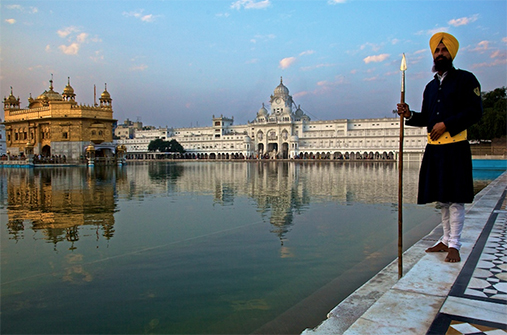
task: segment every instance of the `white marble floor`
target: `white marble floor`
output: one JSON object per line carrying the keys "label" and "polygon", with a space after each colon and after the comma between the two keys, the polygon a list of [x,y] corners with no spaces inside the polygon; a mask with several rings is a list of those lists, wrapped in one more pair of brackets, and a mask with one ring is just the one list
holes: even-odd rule
{"label": "white marble floor", "polygon": [[429,334],[487,334],[492,335],[507,334],[507,215],[505,199],[500,209],[494,211],[491,218],[492,222],[491,232],[483,245],[476,245],[475,258],[472,254],[456,282],[461,284],[455,285],[447,298],[428,333]]}
{"label": "white marble floor", "polygon": [[466,223],[462,234],[461,263],[444,263],[445,253],[424,253],[425,249],[435,243],[441,233],[441,226],[437,226],[434,231],[407,250],[403,257],[412,261],[404,270],[404,277],[397,279],[397,263],[393,262],[368,282],[334,308],[317,328],[305,330],[301,335],[333,335],[337,334],[352,335],[378,334],[399,335],[442,335],[471,334],[507,335],[507,171],[475,196],[474,204],[467,206]]}

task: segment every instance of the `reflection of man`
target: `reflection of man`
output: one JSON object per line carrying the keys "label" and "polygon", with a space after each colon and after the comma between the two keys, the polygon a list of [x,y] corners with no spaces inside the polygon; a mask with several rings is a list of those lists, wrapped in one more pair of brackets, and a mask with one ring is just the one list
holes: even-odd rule
{"label": "reflection of man", "polygon": [[447,33],[441,32],[432,36],[430,40],[430,46],[434,61],[435,78],[424,89],[422,108],[420,113],[411,112],[407,104],[398,104],[398,114],[402,115],[407,119],[406,124],[413,126],[426,126],[428,133],[428,141],[421,166],[419,180],[418,203],[423,204],[437,201],[441,208],[442,222],[444,233],[442,237],[436,245],[426,250],[428,252],[448,252],[445,262],[457,262],[461,260],[459,255],[461,234],[463,228],[465,213],[464,203],[471,203],[474,198],[471,154],[470,147],[466,137],[466,129],[479,120],[482,115],[482,102],[480,94],[480,85],[473,73],[453,68],[453,61],[459,48],[459,44],[455,37]]}

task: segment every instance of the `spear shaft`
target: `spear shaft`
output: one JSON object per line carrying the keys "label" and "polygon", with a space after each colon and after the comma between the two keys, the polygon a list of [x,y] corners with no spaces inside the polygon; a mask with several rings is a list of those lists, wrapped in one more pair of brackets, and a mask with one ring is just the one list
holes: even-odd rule
{"label": "spear shaft", "polygon": [[[404,131],[404,117],[402,113],[400,116],[400,124],[399,147],[399,158],[398,169],[399,173],[398,188],[398,277],[400,280],[403,275],[403,264],[402,260],[403,248],[403,215],[402,211],[403,197],[403,153]],[[400,69],[402,73],[401,90],[401,96],[400,103],[405,104],[405,82],[406,60],[404,53],[403,56]]]}

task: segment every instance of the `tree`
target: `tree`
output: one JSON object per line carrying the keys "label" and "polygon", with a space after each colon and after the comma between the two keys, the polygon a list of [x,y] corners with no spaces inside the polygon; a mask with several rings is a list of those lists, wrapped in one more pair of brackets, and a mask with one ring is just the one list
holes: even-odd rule
{"label": "tree", "polygon": [[155,139],[150,142],[148,146],[148,151],[153,152],[153,151],[166,152],[173,152],[184,153],[185,151],[181,144],[174,139],[170,141],[165,141],[161,139]]}
{"label": "tree", "polygon": [[164,143],[165,141],[161,139],[157,139],[150,141],[150,142],[148,146],[148,151],[152,152],[154,151],[158,151],[163,152]]}
{"label": "tree", "polygon": [[168,152],[173,152],[184,153],[185,151],[181,144],[174,139],[172,139],[172,140],[168,142]]}
{"label": "tree", "polygon": [[507,129],[507,124],[506,120],[507,116],[507,87],[502,87],[489,92],[482,92],[483,110],[483,115],[480,121],[469,128],[468,133],[468,138],[474,140],[490,140],[501,137],[506,135]]}

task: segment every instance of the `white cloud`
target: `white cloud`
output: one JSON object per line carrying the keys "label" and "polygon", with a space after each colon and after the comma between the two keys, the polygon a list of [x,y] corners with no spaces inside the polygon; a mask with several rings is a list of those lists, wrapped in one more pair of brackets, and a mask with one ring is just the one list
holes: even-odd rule
{"label": "white cloud", "polygon": [[347,83],[347,82],[346,78],[342,75],[336,75],[334,81],[322,80],[324,81],[319,81],[315,84],[318,86],[312,93],[316,95],[320,95],[335,91],[338,86],[342,85]]}
{"label": "white cloud", "polygon": [[479,42],[476,48],[476,49],[481,50],[488,50],[489,48],[489,41],[483,41]]}
{"label": "white cloud", "polygon": [[137,11],[123,12],[122,15],[126,17],[131,17],[140,18],[142,16],[142,12],[145,10],[139,10]]}
{"label": "white cloud", "polygon": [[84,43],[86,40],[88,36],[88,34],[86,33],[82,33],[78,35],[76,39],[78,43]]}
{"label": "white cloud", "polygon": [[449,24],[455,27],[461,26],[463,25],[467,25],[471,23],[476,21],[479,17],[478,13],[469,17],[464,17],[450,20],[448,23]]}
{"label": "white cloud", "polygon": [[100,50],[94,52],[93,56],[90,57],[91,60],[95,62],[99,62],[103,60],[104,60],[104,56],[102,55],[102,51]]}
{"label": "white cloud", "polygon": [[15,24],[16,22],[16,20],[14,19],[5,19],[5,23],[6,22],[10,24]]}
{"label": "white cloud", "polygon": [[36,7],[31,6],[29,7],[24,7],[20,5],[6,5],[5,7],[8,9],[12,10],[16,10],[25,13],[29,13],[34,14],[38,12],[38,8]]}
{"label": "white cloud", "polygon": [[327,67],[334,67],[335,65],[336,64],[325,63],[321,63],[323,64],[319,64],[311,66],[302,67],[301,70],[304,71],[308,71],[320,68]]}
{"label": "white cloud", "polygon": [[64,38],[73,33],[78,32],[79,32],[79,29],[77,27],[73,26],[68,26],[70,27],[67,27],[57,31],[57,34],[62,38]]}
{"label": "white cloud", "polygon": [[137,65],[130,68],[130,71],[143,71],[147,69],[149,67],[145,64],[139,64],[141,65]]}
{"label": "white cloud", "polygon": [[297,98],[302,97],[309,94],[309,92],[307,91],[300,91],[302,92],[298,92],[292,95],[294,96],[292,97]]}
{"label": "white cloud", "polygon": [[362,45],[361,45],[360,49],[363,50],[367,47],[369,47],[373,50],[371,51],[379,51],[382,47],[382,45],[375,44],[368,42]]}
{"label": "white cloud", "polygon": [[328,81],[326,80],[317,82],[317,86],[325,87],[329,87],[341,85],[345,83],[345,78],[342,76],[337,76],[335,81]]}
{"label": "white cloud", "polygon": [[279,66],[281,69],[285,69],[289,67],[293,64],[295,63],[296,59],[295,57],[288,57],[283,59],[279,62]]}
{"label": "white cloud", "polygon": [[[70,26],[64,28],[57,31],[57,34],[62,38],[66,38],[71,44],[68,46],[62,45],[58,47],[64,54],[71,55],[76,55],[78,52],[82,44],[93,42],[95,43],[103,41],[97,37],[90,38],[88,33],[82,32],[78,27],[74,26]],[[49,45],[46,47],[46,51],[48,51]]]}
{"label": "white cloud", "polygon": [[159,17],[158,15],[148,14],[143,14],[144,10],[145,9],[139,9],[141,10],[126,12],[122,12],[123,16],[128,17],[133,17],[138,19],[144,22],[154,22],[157,17]]}
{"label": "white cloud", "polygon": [[501,50],[497,50],[493,52],[490,56],[490,58],[494,58],[503,57],[505,58],[506,54],[499,51]]}
{"label": "white cloud", "polygon": [[59,46],[59,48],[64,54],[69,55],[77,55],[77,54],[79,50],[80,46],[77,42],[73,43],[68,46],[63,45]]}
{"label": "white cloud", "polygon": [[377,55],[369,56],[363,59],[363,61],[367,64],[373,62],[382,62],[389,58],[390,55],[388,54],[379,54],[381,55]]}
{"label": "white cloud", "polygon": [[49,44],[47,46],[46,44],[45,51],[47,52],[51,52],[51,48]]}
{"label": "white cloud", "polygon": [[449,27],[436,27],[438,28],[429,29],[431,30],[421,31],[417,32],[416,35],[432,35],[438,32],[447,32],[449,29]]}
{"label": "white cloud", "polygon": [[231,4],[231,8],[239,10],[240,10],[242,6],[244,9],[263,9],[269,7],[271,4],[270,0],[263,0],[259,1],[251,0],[240,0],[236,1]]}
{"label": "white cloud", "polygon": [[145,15],[140,18],[142,20],[140,21],[147,22],[153,22],[155,20],[155,16],[152,14],[147,14],[149,15]]}
{"label": "white cloud", "polygon": [[266,41],[271,40],[276,38],[276,35],[272,34],[269,34],[265,35],[255,35],[254,38],[251,39],[250,42],[255,43],[256,43],[260,40],[265,42]]}
{"label": "white cloud", "polygon": [[101,40],[100,38],[96,36],[94,37],[93,37],[89,39],[87,39],[91,42],[98,43],[98,42],[102,42],[102,38]]}
{"label": "white cloud", "polygon": [[503,37],[505,38],[502,38],[502,42],[503,42],[507,43],[507,37]]}
{"label": "white cloud", "polygon": [[306,55],[310,55],[315,53],[315,51],[313,50],[306,50],[308,51],[301,52],[299,55],[301,56]]}
{"label": "white cloud", "polygon": [[480,42],[473,48],[470,48],[470,51],[473,52],[477,52],[482,53],[486,51],[491,50],[490,45],[490,41],[484,40]]}
{"label": "white cloud", "polygon": [[21,11],[23,7],[20,5],[7,5],[4,7],[8,8],[6,9],[17,10]]}
{"label": "white cloud", "polygon": [[33,67],[30,67],[26,68],[30,71],[32,71],[44,68],[41,66],[43,65],[37,65]]}
{"label": "white cloud", "polygon": [[332,5],[344,3],[347,1],[345,0],[328,0],[328,4]]}
{"label": "white cloud", "polygon": [[412,53],[408,53],[406,54],[407,58],[406,57],[407,63],[407,65],[412,65],[420,63],[423,59],[427,59],[428,58],[427,53],[429,53],[429,49],[421,49]]}
{"label": "white cloud", "polygon": [[486,63],[488,62],[480,63],[472,65],[472,69],[484,67],[490,67],[502,65],[506,65],[507,63],[507,57],[504,56],[503,58],[497,58],[492,61],[494,62]]}

